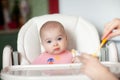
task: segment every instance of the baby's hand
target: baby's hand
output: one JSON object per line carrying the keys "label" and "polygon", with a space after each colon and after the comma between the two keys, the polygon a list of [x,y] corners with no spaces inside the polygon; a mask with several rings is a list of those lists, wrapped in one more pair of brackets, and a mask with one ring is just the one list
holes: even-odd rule
{"label": "baby's hand", "polygon": [[75,63],[80,63],[80,59],[78,58],[81,56],[77,56],[73,57],[73,58],[72,62]]}
{"label": "baby's hand", "polygon": [[80,63],[80,58],[79,60],[80,54],[80,52],[76,51],[78,50],[72,49],[71,52],[73,56],[72,63]]}

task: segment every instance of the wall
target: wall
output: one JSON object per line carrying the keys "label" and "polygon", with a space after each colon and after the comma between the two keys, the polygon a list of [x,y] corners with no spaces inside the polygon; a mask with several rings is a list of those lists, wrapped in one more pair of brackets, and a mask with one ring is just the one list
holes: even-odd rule
{"label": "wall", "polygon": [[[36,16],[42,15],[48,13],[48,0],[27,0],[28,3],[30,8],[30,14],[29,12],[30,18]],[[10,6],[11,11],[13,7],[14,5],[14,1],[16,0],[9,0]],[[19,0],[17,1],[21,1],[23,0]]]}
{"label": "wall", "polygon": [[48,12],[48,0],[28,0],[29,4],[30,4],[31,12],[31,17],[38,16],[45,14],[49,13]]}
{"label": "wall", "polygon": [[101,34],[102,34],[104,26],[104,24],[112,20],[113,18],[118,17],[120,18],[120,0],[59,0],[60,9],[60,13],[64,14],[73,15],[81,16],[95,25],[100,33]]}

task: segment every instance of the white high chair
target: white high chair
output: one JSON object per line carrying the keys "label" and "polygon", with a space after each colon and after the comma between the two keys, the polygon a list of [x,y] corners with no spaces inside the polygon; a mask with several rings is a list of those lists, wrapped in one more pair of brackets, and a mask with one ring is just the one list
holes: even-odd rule
{"label": "white high chair", "polygon": [[[39,31],[41,27],[46,21],[53,20],[58,21],[63,24],[64,27],[67,33],[68,39],[69,42],[67,43],[69,44],[68,49],[70,50],[74,48],[75,49],[81,52],[94,53],[97,49],[100,44],[100,40],[98,34],[98,33],[94,26],[83,19],[81,17],[69,16],[58,14],[55,14],[51,15],[47,15],[36,17],[35,17],[31,19],[24,25],[23,25],[18,34],[17,45],[17,49],[20,54],[21,57],[20,62],[21,65],[25,64],[25,65],[30,63],[44,50],[41,44],[40,40]],[[4,62],[3,63],[3,67],[7,66],[8,65]],[[6,57],[8,55],[2,54]],[[4,61],[6,60],[2,60]]]}
{"label": "white high chair", "polygon": [[[80,17],[76,16],[71,16],[59,14],[52,14],[50,15],[45,15],[37,17],[35,17],[31,19],[24,25],[23,25],[18,34],[17,45],[17,53],[16,52],[13,52],[13,54],[11,54],[12,52],[12,50],[10,46],[6,46],[4,49],[3,54],[3,69],[1,73],[3,79],[8,80],[6,79],[13,80],[15,79],[20,80],[49,80],[54,80],[58,79],[59,80],[63,79],[76,80],[89,80],[91,79],[82,74],[77,75],[79,74],[78,73],[80,73],[79,70],[77,70],[77,73],[76,72],[76,68],[79,69],[81,64],[71,64],[45,65],[29,65],[44,49],[41,44],[40,38],[39,31],[41,27],[45,22],[50,20],[54,21],[58,21],[63,24],[64,27],[67,33],[68,39],[68,49],[70,50],[74,48],[75,49],[81,52],[83,52],[91,54],[95,52],[98,48],[100,44],[100,41],[98,33],[95,27],[91,24],[85,20]],[[51,69],[55,70],[60,69],[66,69],[75,69],[75,72],[76,75],[72,75],[74,74],[74,72],[69,74],[67,72],[67,75],[63,73],[63,75],[52,75],[52,77],[49,76],[44,73],[37,72],[38,74],[35,73],[32,69],[36,71],[39,70],[46,70]],[[14,55],[15,58],[15,56],[17,57],[16,59],[11,57],[11,55]],[[96,55],[100,56],[100,52]],[[19,65],[11,65],[13,64],[21,64]],[[19,52],[19,58],[17,54]],[[39,77],[34,75],[38,75],[39,73]],[[29,70],[33,72],[31,72],[27,71]],[[115,64],[117,67],[118,65],[117,63],[117,65]],[[23,75],[27,75],[27,77],[25,76]],[[106,65],[110,66],[109,64]],[[18,72],[15,71],[17,70]],[[17,76],[20,75],[22,76]],[[12,71],[14,72],[11,72]],[[32,74],[33,73],[35,74]]]}

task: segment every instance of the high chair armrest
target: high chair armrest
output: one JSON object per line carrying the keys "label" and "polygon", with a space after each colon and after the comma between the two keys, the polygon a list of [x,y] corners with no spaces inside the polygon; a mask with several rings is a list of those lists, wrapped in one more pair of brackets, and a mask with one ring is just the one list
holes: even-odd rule
{"label": "high chair armrest", "polygon": [[119,62],[118,49],[118,48],[115,43],[114,41],[108,41],[106,45],[104,46],[106,47],[101,48],[101,59],[100,57],[101,61],[110,62],[114,62],[112,63],[117,62]]}
{"label": "high chair armrest", "polygon": [[19,65],[20,63],[20,53],[16,51],[13,51],[12,56],[12,61],[13,65]]}
{"label": "high chair armrest", "polygon": [[109,61],[112,62],[118,62],[119,61],[118,54],[118,50],[116,45],[115,42],[111,41],[107,44],[107,45],[109,56]]}
{"label": "high chair armrest", "polygon": [[3,64],[2,67],[4,68],[12,65],[12,54],[13,50],[11,46],[10,45],[6,45],[3,50],[3,58],[2,56],[3,60]]}

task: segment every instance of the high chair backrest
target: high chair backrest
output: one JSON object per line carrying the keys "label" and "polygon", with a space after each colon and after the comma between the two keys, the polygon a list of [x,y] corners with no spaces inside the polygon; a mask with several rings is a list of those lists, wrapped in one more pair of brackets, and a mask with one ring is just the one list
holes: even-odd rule
{"label": "high chair backrest", "polygon": [[80,17],[76,16],[71,16],[59,14],[47,14],[49,15],[38,16],[40,17],[35,17],[31,19],[24,25],[23,25],[18,34],[17,45],[18,52],[21,54],[21,64],[28,64],[32,62],[40,53],[44,51],[44,49],[42,45],[41,46],[40,36],[40,32],[39,32],[42,25],[47,21],[57,21],[63,24],[64,27],[67,33],[68,39],[68,50],[75,49],[81,52],[92,53],[94,53],[97,49],[100,43],[99,36],[97,31],[95,27],[91,24],[85,20]]}

